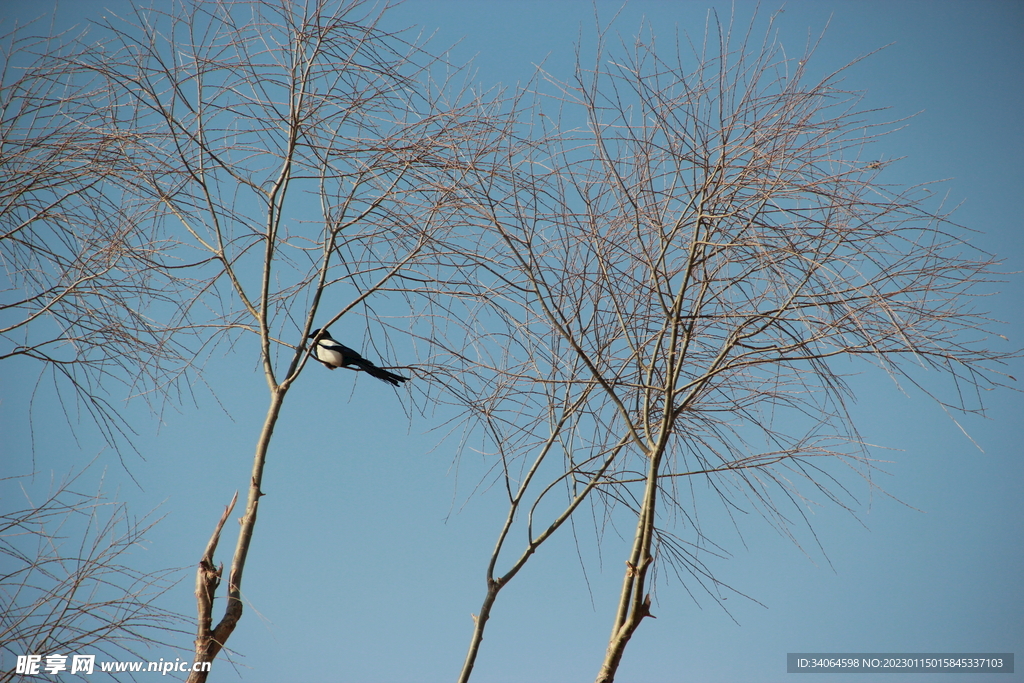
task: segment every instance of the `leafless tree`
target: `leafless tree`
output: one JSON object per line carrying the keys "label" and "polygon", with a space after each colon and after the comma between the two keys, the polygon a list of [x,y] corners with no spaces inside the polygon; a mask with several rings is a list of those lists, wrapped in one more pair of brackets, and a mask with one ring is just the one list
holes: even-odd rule
{"label": "leafless tree", "polygon": [[860,108],[860,95],[842,90],[842,71],[807,82],[813,46],[799,59],[787,59],[772,35],[710,22],[702,42],[679,37],[664,50],[648,30],[613,51],[601,46],[591,67],[578,56],[576,74],[566,82],[547,75],[547,85],[520,99],[520,120],[532,115],[533,130],[508,147],[504,184],[482,179],[472,200],[489,236],[481,239],[494,293],[466,329],[482,329],[475,347],[489,351],[464,361],[474,377],[491,377],[466,387],[468,415],[475,417],[510,505],[487,569],[487,588],[460,681],[469,680],[495,598],[536,551],[586,503],[601,535],[631,518],[634,530],[600,682],[612,682],[628,643],[651,609],[650,593],[657,567],[694,578],[715,598],[723,590],[701,559],[717,551],[701,520],[715,513],[757,513],[798,543],[794,525],[807,524],[806,509],[818,496],[855,512],[857,503],[843,470],[871,481],[872,462],[846,407],[853,394],[844,378],[860,359],[887,372],[896,381],[921,388],[949,410],[980,411],[980,391],[1001,384],[1000,362],[1014,353],[992,345],[991,322],[973,299],[992,278],[993,260],[967,243],[967,232],[929,202],[923,187],[892,188],[884,182],[888,164],[871,145],[895,126]]}
{"label": "leafless tree", "polygon": [[[83,413],[92,420],[108,444],[121,452],[131,445],[132,429],[109,396],[114,386],[143,394],[179,370],[182,357],[159,323],[145,314],[153,304],[173,298],[173,282],[151,267],[161,251],[135,207],[121,202],[117,186],[108,181],[128,157],[131,141],[98,126],[104,114],[89,102],[89,86],[75,87],[62,67],[75,48],[71,35],[34,38],[38,25],[13,29],[0,39],[3,58],[0,68],[0,260],[3,264],[3,301],[0,305],[0,359],[5,367],[28,360],[41,368],[40,380],[49,375],[73,431]],[[174,569],[149,572],[132,568],[130,550],[139,544],[155,522],[133,518],[122,503],[108,501],[101,492],[86,494],[80,488],[85,467],[78,463],[39,501],[25,489],[0,496],[0,554],[4,568],[0,581],[0,641],[9,656],[91,647],[105,653],[133,653],[141,646],[168,643],[185,619],[158,606],[159,599],[173,584]],[[8,469],[4,485],[11,488],[36,477],[17,477]],[[5,681],[16,675],[13,666],[1,675]]]}
{"label": "leafless tree", "polygon": [[[127,655],[138,656],[139,648],[155,644],[170,645],[185,633],[183,616],[156,606],[157,600],[177,583],[174,571],[140,572],[132,566],[131,550],[141,545],[155,521],[134,518],[123,503],[107,500],[102,491],[87,494],[80,490],[87,467],[60,481],[54,481],[42,501],[35,499],[22,487],[22,508],[0,513],[0,559],[4,568],[0,575],[0,647],[12,666],[0,673],[0,681],[34,679],[17,673],[12,665],[17,656],[34,653],[70,653],[87,648],[121,660]],[[8,490],[25,482],[25,478],[10,478],[0,482]],[[18,492],[6,491],[4,501],[17,500]],[[39,675],[38,680],[50,680],[53,676]]]}
{"label": "leafless tree", "polygon": [[[260,504],[264,468],[276,422],[287,393],[308,361],[305,341],[314,328],[326,328],[346,315],[364,315],[375,340],[384,340],[389,327],[402,323],[400,311],[417,312],[425,299],[436,299],[463,285],[459,233],[462,200],[455,190],[470,171],[480,171],[496,132],[488,106],[469,92],[450,87],[459,71],[425,53],[420,46],[379,28],[380,9],[362,2],[184,2],[166,11],[138,10],[131,19],[104,24],[105,42],[66,61],[64,69],[98,85],[90,96],[109,117],[102,126],[139,142],[130,170],[119,171],[118,181],[170,246],[163,269],[175,258],[182,265],[177,280],[189,279],[189,291],[170,314],[174,331],[187,330],[205,350],[225,339],[257,353],[269,393],[268,411],[257,444],[239,535],[228,572],[225,609],[220,619],[214,619],[214,599],[223,574],[213,558],[233,502],[225,511],[201,559],[197,576],[198,629],[194,661],[210,662],[218,655],[242,615],[241,585]],[[326,293],[345,303],[321,311]],[[434,84],[435,68],[444,69],[442,85]],[[386,340],[380,357],[394,357]],[[204,680],[207,673],[194,673],[190,680]]]}

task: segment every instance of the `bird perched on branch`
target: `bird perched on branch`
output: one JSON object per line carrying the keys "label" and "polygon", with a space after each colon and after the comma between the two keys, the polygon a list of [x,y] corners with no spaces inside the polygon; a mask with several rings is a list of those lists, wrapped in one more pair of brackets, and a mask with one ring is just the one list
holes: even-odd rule
{"label": "bird perched on branch", "polygon": [[[409,379],[379,367],[364,358],[356,351],[333,339],[326,329],[313,348],[313,356],[331,370],[339,367],[352,366],[394,386],[398,386]],[[311,339],[315,339],[322,331],[318,329],[307,336]]]}

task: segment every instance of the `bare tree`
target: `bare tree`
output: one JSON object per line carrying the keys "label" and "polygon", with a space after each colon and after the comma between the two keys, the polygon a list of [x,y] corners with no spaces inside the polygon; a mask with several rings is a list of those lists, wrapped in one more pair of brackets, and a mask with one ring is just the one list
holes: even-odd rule
{"label": "bare tree", "polygon": [[699,44],[680,37],[663,51],[648,30],[614,52],[600,48],[591,68],[578,58],[575,76],[520,101],[535,123],[530,144],[509,144],[506,183],[497,187],[489,175],[473,199],[490,239],[482,239],[494,293],[468,329],[485,329],[476,346],[493,352],[467,361],[467,369],[492,379],[466,387],[468,413],[476,418],[510,504],[487,570],[487,588],[460,681],[469,680],[494,600],[540,546],[587,502],[599,534],[631,518],[634,529],[607,652],[596,680],[612,682],[631,637],[651,611],[650,593],[658,566],[695,579],[716,599],[722,588],[700,558],[717,549],[704,534],[702,519],[715,513],[755,512],[797,543],[794,525],[808,523],[804,510],[817,496],[855,512],[858,503],[843,472],[852,471],[871,485],[871,460],[846,407],[853,394],[844,377],[859,359],[927,392],[946,409],[980,411],[980,391],[1001,385],[1000,362],[1014,354],[991,347],[990,321],[972,299],[992,276],[994,261],[967,243],[965,230],[929,203],[922,187],[898,188],[884,184],[887,161],[872,155],[872,144],[892,128],[841,87],[841,71],[807,83],[806,69],[814,48],[798,59],[787,59],[769,29],[766,37],[712,22]]}
{"label": "bare tree", "polygon": [[[129,654],[137,656],[139,646],[169,645],[184,633],[184,617],[156,606],[156,601],[176,584],[175,569],[144,573],[132,567],[131,549],[141,545],[156,521],[133,518],[123,503],[107,500],[101,491],[91,494],[80,491],[85,468],[60,481],[55,481],[43,500],[35,500],[22,488],[24,508],[0,513],[0,555],[5,569],[0,574],[0,644],[11,660],[27,653],[71,653],[88,647],[118,660]],[[23,677],[12,669],[0,672],[0,680],[7,681]],[[22,483],[14,478],[2,480],[5,488]],[[16,494],[4,496],[6,500],[17,499]],[[49,680],[51,676],[39,675],[38,680]]]}
{"label": "bare tree", "polygon": [[[168,327],[191,335],[206,353],[223,339],[258,354],[270,397],[257,443],[241,525],[227,577],[226,603],[221,618],[214,618],[214,600],[224,571],[215,565],[214,554],[234,502],[226,509],[200,561],[197,577],[198,628],[194,661],[211,662],[223,648],[242,614],[241,586],[260,504],[264,468],[285,396],[308,361],[305,342],[314,328],[327,328],[347,314],[364,316],[384,359],[395,356],[385,335],[409,313],[463,285],[458,241],[462,201],[455,190],[470,171],[479,172],[495,133],[488,108],[472,94],[449,86],[457,70],[444,72],[445,84],[433,83],[433,67],[451,68],[400,36],[379,29],[381,10],[363,2],[185,2],[165,11],[140,10],[129,20],[104,24],[105,43],[65,61],[65,70],[103,86],[89,96],[100,100],[109,119],[102,126],[139,142],[131,168],[118,174],[118,181],[171,247],[164,255],[182,264],[179,281],[188,276],[190,292],[175,305]],[[349,302],[323,313],[322,300],[328,290]],[[206,672],[192,674],[190,680],[205,680]]]}
{"label": "bare tree", "polygon": [[[41,381],[50,375],[72,431],[76,431],[82,414],[91,419],[106,442],[120,453],[131,447],[132,429],[110,397],[116,387],[142,395],[180,370],[181,353],[159,323],[145,314],[155,304],[174,298],[173,279],[153,268],[162,247],[142,225],[146,221],[109,180],[130,156],[131,140],[99,126],[105,114],[89,102],[89,83],[75,84],[63,66],[75,50],[72,36],[33,37],[32,25],[14,29],[0,39],[0,245],[4,298],[0,308],[0,360],[6,365],[27,361],[38,363]],[[173,586],[175,570],[139,571],[129,551],[140,544],[155,522],[132,517],[124,504],[106,500],[102,492],[82,493],[81,480],[88,468],[77,465],[39,501],[26,490],[2,496],[5,508],[0,514],[0,553],[4,567],[0,581],[0,638],[5,653],[13,656],[89,646],[105,653],[134,653],[142,646],[169,643],[185,619],[159,606],[159,598]],[[9,476],[4,486],[25,483],[26,477]],[[13,668],[0,676],[7,681],[16,675]]]}

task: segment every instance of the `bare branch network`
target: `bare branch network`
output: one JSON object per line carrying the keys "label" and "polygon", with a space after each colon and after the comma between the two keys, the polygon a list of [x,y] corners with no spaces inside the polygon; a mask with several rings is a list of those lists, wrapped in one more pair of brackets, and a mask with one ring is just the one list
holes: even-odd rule
{"label": "bare branch network", "polygon": [[[4,568],[0,575],[0,646],[8,663],[27,653],[75,652],[90,651],[117,660],[140,657],[139,652],[155,644],[172,647],[186,634],[184,616],[159,607],[157,602],[179,582],[180,569],[144,573],[132,567],[131,549],[139,547],[157,522],[149,518],[135,519],[124,504],[107,499],[102,492],[84,493],[78,489],[86,469],[54,482],[45,500],[34,500],[23,494],[23,508],[0,513],[0,558]],[[24,676],[12,668],[0,672],[0,681],[29,680],[52,680],[52,675]],[[4,479],[5,501],[16,500],[18,479]]]}

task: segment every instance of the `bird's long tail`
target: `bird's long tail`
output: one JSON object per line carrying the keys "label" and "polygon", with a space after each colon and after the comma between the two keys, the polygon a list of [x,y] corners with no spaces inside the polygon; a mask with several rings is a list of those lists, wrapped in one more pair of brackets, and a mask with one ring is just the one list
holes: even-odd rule
{"label": "bird's long tail", "polygon": [[364,371],[376,378],[395,386],[399,386],[404,382],[408,380],[408,378],[396,374],[382,368],[376,366],[368,360],[360,358],[355,363]]}

